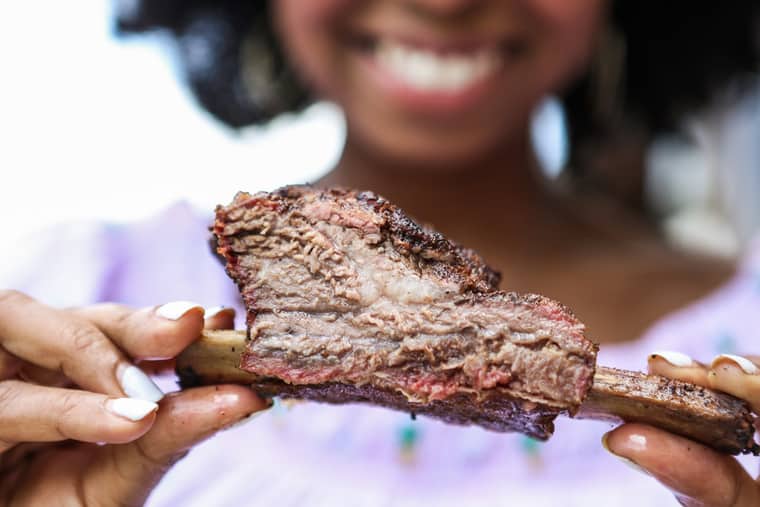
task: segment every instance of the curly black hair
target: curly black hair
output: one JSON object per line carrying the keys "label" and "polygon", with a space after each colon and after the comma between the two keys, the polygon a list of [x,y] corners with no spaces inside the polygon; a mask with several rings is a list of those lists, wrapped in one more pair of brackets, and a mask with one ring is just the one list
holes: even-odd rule
{"label": "curly black hair", "polygon": [[721,100],[725,103],[738,98],[750,87],[757,83],[760,69],[760,2],[756,0],[737,0],[727,3],[678,0],[657,3],[656,9],[650,1],[614,0],[610,10],[610,26],[623,40],[624,50],[620,81],[617,85],[614,111],[599,111],[599,91],[591,72],[572,85],[562,97],[567,117],[571,147],[568,176],[577,192],[586,190],[614,197],[635,209],[645,211],[643,159],[646,143],[659,133],[678,130],[682,119]]}
{"label": "curly black hair", "polygon": [[[116,33],[123,35],[166,29],[176,39],[183,76],[201,106],[224,124],[234,128],[263,123],[283,112],[296,111],[311,103],[308,94],[298,81],[281,52],[270,23],[269,2],[233,0],[163,0],[159,2],[147,0],[116,0]],[[253,60],[257,61],[257,67],[253,73],[244,64]],[[254,50],[256,58],[249,58]]]}

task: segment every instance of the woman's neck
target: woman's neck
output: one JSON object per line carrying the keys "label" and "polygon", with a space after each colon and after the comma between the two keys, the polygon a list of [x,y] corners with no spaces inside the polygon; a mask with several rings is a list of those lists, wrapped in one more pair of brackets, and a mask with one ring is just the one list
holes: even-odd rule
{"label": "woman's neck", "polygon": [[[394,202],[419,221],[429,223],[452,239],[478,252],[493,266],[502,272],[505,289],[541,293],[567,304],[584,320],[599,341],[625,341],[636,337],[657,318],[704,294],[727,276],[728,271],[711,263],[699,263],[668,250],[653,235],[635,232],[611,213],[599,213],[608,220],[616,221],[620,230],[611,234],[591,225],[568,208],[544,196],[536,171],[537,165],[527,142],[488,160],[458,171],[432,172],[387,165],[348,146],[337,168],[318,183],[323,186],[342,186],[375,191]],[[658,282],[657,297],[651,297],[651,280]],[[644,243],[648,248],[628,248],[632,241]]]}
{"label": "woman's neck", "polygon": [[538,219],[541,208],[541,186],[536,176],[536,163],[526,136],[516,142],[482,161],[465,168],[449,168],[437,171],[388,164],[353,146],[349,139],[340,162],[334,170],[319,182],[323,186],[341,186],[373,191],[389,199],[419,221],[433,224],[437,229],[476,249],[494,243],[494,235],[518,235],[531,226],[531,220]]}

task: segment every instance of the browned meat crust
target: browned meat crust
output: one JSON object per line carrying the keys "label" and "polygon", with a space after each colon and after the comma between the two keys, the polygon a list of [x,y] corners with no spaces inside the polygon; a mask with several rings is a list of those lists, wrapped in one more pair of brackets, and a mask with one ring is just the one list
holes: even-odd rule
{"label": "browned meat crust", "polygon": [[249,340],[241,361],[241,368],[258,376],[257,387],[267,392],[337,403],[361,401],[429,415],[460,424],[476,424],[497,431],[516,430],[543,440],[552,434],[552,420],[560,413],[575,413],[592,385],[597,347],[584,337],[584,327],[564,306],[541,296],[498,292],[499,275],[476,254],[415,223],[397,207],[373,193],[339,189],[323,190],[300,186],[284,188],[272,193],[238,194],[230,205],[218,208],[214,232],[229,275],[236,281],[246,305]]}
{"label": "browned meat crust", "polygon": [[[241,355],[246,348],[246,331],[205,330],[200,338],[177,357],[177,369],[182,387],[226,383],[253,385],[261,394],[312,399],[331,402],[365,401],[401,410],[434,415],[449,422],[460,423],[474,422],[488,428],[503,430],[503,418],[513,416],[518,419],[513,425],[528,429],[529,434],[539,434],[551,428],[554,411],[545,411],[528,403],[518,407],[511,398],[502,399],[497,391],[486,391],[475,407],[471,397],[457,395],[425,404],[413,403],[396,391],[383,391],[378,388],[335,383],[319,385],[291,385],[275,379],[266,379],[240,369]],[[725,453],[760,453],[760,448],[754,440],[754,417],[745,401],[698,386],[658,376],[597,366],[593,384],[576,417],[600,420],[616,423],[626,421],[650,424],[705,444]],[[477,421],[478,414],[485,415]]]}

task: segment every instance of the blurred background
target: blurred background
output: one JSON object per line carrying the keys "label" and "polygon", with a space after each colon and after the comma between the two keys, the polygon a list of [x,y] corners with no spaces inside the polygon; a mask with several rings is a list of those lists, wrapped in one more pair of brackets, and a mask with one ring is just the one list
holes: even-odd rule
{"label": "blurred background", "polygon": [[[122,38],[114,36],[112,4],[109,0],[92,0],[80,3],[31,0],[0,6],[0,57],[3,73],[0,101],[0,166],[3,176],[0,199],[4,230],[0,259],[0,271],[12,268],[36,230],[56,224],[96,220],[123,222],[147,217],[181,199],[210,212],[215,204],[228,201],[237,189],[259,190],[316,179],[335,163],[343,141],[344,128],[340,112],[327,104],[316,104],[301,114],[280,117],[267,126],[233,131],[218,124],[198,108],[178,77],[175,50],[160,33]],[[646,152],[648,204],[672,242],[687,248],[728,257],[738,255],[760,226],[760,85],[758,91],[732,107],[716,107],[684,125],[682,134],[659,138]],[[556,178],[562,170],[568,148],[560,106],[550,99],[536,115],[534,138],[549,178]]]}

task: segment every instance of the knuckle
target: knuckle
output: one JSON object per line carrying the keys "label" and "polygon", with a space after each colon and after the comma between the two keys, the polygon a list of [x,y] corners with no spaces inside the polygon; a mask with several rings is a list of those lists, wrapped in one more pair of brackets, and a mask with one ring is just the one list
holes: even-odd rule
{"label": "knuckle", "polygon": [[155,469],[163,472],[169,469],[172,464],[180,459],[185,454],[178,454],[175,460],[175,455],[160,455],[147,449],[142,440],[137,440],[134,444],[135,451],[144,463],[155,468]]}
{"label": "knuckle", "polygon": [[17,290],[13,289],[0,289],[0,305],[12,305],[17,303],[28,302],[31,298],[23,293]]}
{"label": "knuckle", "polygon": [[89,322],[77,320],[69,323],[62,331],[63,338],[60,342],[60,353],[59,369],[66,376],[73,379],[77,372],[82,372],[83,365],[89,362],[91,369],[97,365],[97,370],[103,372],[112,372],[114,376],[121,358],[107,337],[101,333],[99,329]]}
{"label": "knuckle", "polygon": [[66,439],[73,438],[69,430],[71,422],[77,420],[77,413],[79,406],[77,396],[73,393],[64,393],[57,400],[59,405],[58,412],[55,417],[55,430],[62,438]]}
{"label": "knuckle", "polygon": [[125,311],[118,305],[114,304],[112,308],[108,311],[113,315],[112,320],[114,324],[114,328],[118,330],[123,334],[124,333],[131,332],[135,326],[134,313]]}
{"label": "knuckle", "polygon": [[132,312],[127,310],[126,307],[120,304],[111,302],[107,302],[103,303],[99,303],[91,308],[95,310],[101,318],[106,318],[110,321],[118,325],[128,324],[131,316],[132,316]]}
{"label": "knuckle", "polygon": [[69,419],[73,417],[76,412],[79,405],[76,395],[72,393],[67,392],[60,395],[59,402],[59,420]]}
{"label": "knuckle", "polygon": [[103,337],[99,330],[89,323],[76,321],[63,330],[63,335],[67,337],[73,352],[80,353],[85,353],[102,345]]}

